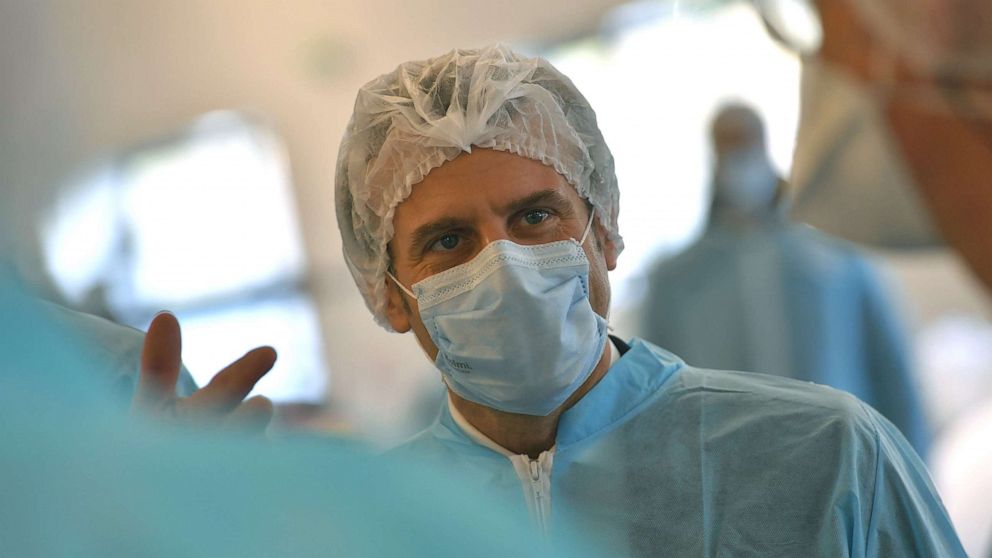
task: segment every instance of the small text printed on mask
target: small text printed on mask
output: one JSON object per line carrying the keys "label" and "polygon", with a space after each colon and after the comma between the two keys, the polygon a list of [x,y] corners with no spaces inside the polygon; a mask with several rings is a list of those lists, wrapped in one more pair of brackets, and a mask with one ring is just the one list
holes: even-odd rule
{"label": "small text printed on mask", "polygon": [[472,367],[468,363],[455,361],[448,359],[451,366],[461,371],[468,373],[472,372]]}

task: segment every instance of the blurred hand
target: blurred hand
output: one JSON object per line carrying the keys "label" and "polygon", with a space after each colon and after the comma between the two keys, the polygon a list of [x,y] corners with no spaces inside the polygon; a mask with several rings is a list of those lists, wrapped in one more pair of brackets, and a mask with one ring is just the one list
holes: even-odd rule
{"label": "blurred hand", "polygon": [[184,424],[194,423],[263,433],[272,418],[272,404],[267,398],[259,396],[243,401],[254,386],[274,365],[277,353],[270,347],[255,348],[216,374],[208,384],[188,397],[182,398],[176,396],[175,391],[181,368],[181,335],[178,320],[171,313],[161,313],[152,320],[144,341],[138,386],[132,404],[132,413],[146,414],[170,422]]}

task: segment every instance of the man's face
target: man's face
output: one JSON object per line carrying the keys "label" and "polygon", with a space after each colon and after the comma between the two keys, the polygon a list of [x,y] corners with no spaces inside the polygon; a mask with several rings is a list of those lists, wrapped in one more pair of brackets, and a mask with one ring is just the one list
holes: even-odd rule
{"label": "man's face", "polygon": [[[435,274],[470,261],[488,244],[497,240],[507,240],[524,245],[542,244],[574,238],[579,239],[589,218],[591,209],[568,182],[552,168],[539,162],[510,153],[477,148],[470,154],[464,154],[431,171],[423,181],[413,187],[411,195],[396,208],[393,221],[394,235],[389,245],[394,274],[407,288]],[[605,317],[609,306],[610,293],[607,272],[615,268],[617,253],[616,248],[597,221],[583,247],[589,262],[590,303],[594,311]],[[438,352],[421,320],[417,303],[387,279],[389,298],[387,312],[392,327],[399,332],[412,330],[432,360]]]}

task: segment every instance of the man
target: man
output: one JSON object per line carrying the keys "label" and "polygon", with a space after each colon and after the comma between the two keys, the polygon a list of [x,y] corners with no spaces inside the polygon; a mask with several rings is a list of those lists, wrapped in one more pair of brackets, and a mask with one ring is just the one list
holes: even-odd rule
{"label": "man", "polygon": [[617,228],[618,191],[610,153],[597,127],[594,112],[571,82],[543,60],[526,58],[500,46],[457,51],[433,59],[407,63],[361,88],[338,158],[336,201],[346,260],[369,307],[378,322],[399,332],[411,331],[442,373],[450,398],[436,423],[400,450],[422,455],[441,468],[453,466],[525,510],[548,532],[577,521],[619,554],[649,555],[872,556],[959,556],[964,554],[920,460],[893,426],[857,399],[832,389],[775,377],[694,369],[666,351],[637,339],[628,344],[606,334],[610,292],[607,272],[614,268],[623,244]]}
{"label": "man", "polygon": [[871,266],[855,247],[786,220],[782,214],[784,185],[769,161],[762,119],[747,105],[734,104],[721,108],[711,126],[716,161],[709,228],[699,241],[675,257],[656,264],[648,277],[648,291],[642,312],[644,338],[674,352],[693,365],[710,368],[756,371],[820,383],[849,392],[874,407],[897,426],[922,457],[930,442],[921,404],[913,381],[902,327]]}

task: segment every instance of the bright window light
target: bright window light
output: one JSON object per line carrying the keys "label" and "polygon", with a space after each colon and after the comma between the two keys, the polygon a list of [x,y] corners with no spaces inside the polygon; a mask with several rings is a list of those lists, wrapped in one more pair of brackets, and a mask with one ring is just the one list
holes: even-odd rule
{"label": "bright window light", "polygon": [[260,134],[254,134],[236,122],[223,121],[214,126],[202,126],[182,143],[137,156],[123,176],[122,210],[131,233],[132,245],[128,247],[133,282],[125,296],[138,303],[165,305],[188,302],[265,284],[281,277],[298,274],[303,268],[303,256],[282,153]]}
{"label": "bright window light", "polygon": [[156,311],[170,308],[179,316],[184,333],[183,360],[200,385],[248,350],[259,345],[272,345],[280,354],[277,365],[254,390],[279,402],[320,403],[326,396],[327,378],[317,313],[305,283],[305,261],[285,154],[277,138],[242,115],[224,112],[207,115],[176,136],[124,151],[76,182],[54,210],[43,231],[48,268],[67,302],[85,311],[97,313],[124,324],[145,328]]}
{"label": "bright window light", "polygon": [[117,211],[117,194],[112,169],[102,167],[89,170],[60,198],[42,224],[41,237],[46,260],[47,271],[67,301],[79,305],[102,279],[112,258],[119,241],[120,220]]}
{"label": "bright window light", "polygon": [[326,393],[327,379],[322,359],[318,317],[310,298],[300,293],[288,296],[278,296],[243,303],[218,310],[181,312],[177,316],[181,321],[183,333],[183,360],[199,386],[203,386],[220,370],[253,348],[264,345],[272,346],[279,353],[276,365],[256,386],[251,395],[264,395],[277,402],[319,403]]}

